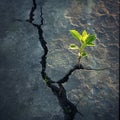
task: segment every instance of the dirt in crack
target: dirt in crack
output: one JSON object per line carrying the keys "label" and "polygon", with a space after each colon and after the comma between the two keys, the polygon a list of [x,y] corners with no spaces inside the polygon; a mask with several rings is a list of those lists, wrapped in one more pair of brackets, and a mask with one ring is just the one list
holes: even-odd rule
{"label": "dirt in crack", "polygon": [[76,65],[61,79],[57,82],[53,81],[50,77],[49,78],[46,72],[46,61],[48,50],[47,46],[47,42],[44,40],[42,27],[44,19],[43,20],[43,16],[42,5],[40,8],[40,16],[41,20],[40,22],[42,23],[38,24],[35,24],[34,21],[34,13],[37,7],[36,1],[34,0],[33,1],[33,5],[30,12],[29,17],[30,18],[26,20],[26,21],[33,25],[33,26],[37,28],[38,32],[39,38],[40,43],[44,51],[44,53],[42,57],[41,58],[41,62],[40,62],[42,66],[41,74],[43,79],[48,87],[49,87],[57,98],[62,109],[63,109],[64,115],[64,120],[73,120],[76,114],[76,113],[80,113],[80,115],[83,115],[79,112],[78,111],[76,105],[75,105],[71,102],[68,100],[66,93],[66,91],[62,84],[65,82],[67,82],[71,73],[77,69],[83,69],[83,67],[81,66],[79,67]]}

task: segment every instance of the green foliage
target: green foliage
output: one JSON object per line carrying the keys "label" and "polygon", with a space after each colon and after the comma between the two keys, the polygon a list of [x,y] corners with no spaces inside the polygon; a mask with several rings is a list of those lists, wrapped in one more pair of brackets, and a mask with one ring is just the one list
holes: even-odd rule
{"label": "green foliage", "polygon": [[73,36],[75,40],[77,40],[80,44],[80,46],[79,46],[75,44],[74,43],[70,44],[69,49],[76,50],[78,50],[78,56],[79,60],[83,57],[87,56],[88,54],[85,50],[86,47],[90,46],[94,46],[96,45],[92,42],[94,42],[96,38],[96,35],[94,34],[88,34],[86,30],[83,31],[81,35],[78,31],[74,30],[70,30],[71,35]]}

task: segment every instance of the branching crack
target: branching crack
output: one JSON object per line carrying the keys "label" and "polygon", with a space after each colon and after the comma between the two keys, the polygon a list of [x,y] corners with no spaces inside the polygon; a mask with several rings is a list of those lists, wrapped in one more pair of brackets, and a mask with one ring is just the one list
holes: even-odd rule
{"label": "branching crack", "polygon": [[66,75],[61,79],[56,82],[60,84],[67,82],[69,78],[69,77],[72,73],[73,72],[77,69],[84,69],[82,65],[80,64],[81,65],[76,65],[71,69],[70,69]]}
{"label": "branching crack", "polygon": [[[47,46],[47,42],[44,39],[43,34],[42,25],[44,25],[44,21],[42,7],[41,5],[40,9],[40,20],[41,18],[40,24],[35,24],[34,21],[34,13],[37,7],[36,0],[32,0],[33,4],[32,8],[31,9],[29,14],[29,18],[25,21],[28,22],[34,26],[38,31],[39,39],[41,45],[44,51],[44,53],[41,58],[41,61],[40,62],[42,67],[41,74],[42,77],[46,84],[52,91],[57,98],[59,102],[59,104],[63,110],[64,114],[64,120],[73,120],[77,112],[78,113],[82,116],[83,116],[83,114],[77,110],[77,104],[75,105],[70,101],[69,101],[67,97],[65,88],[63,87],[63,83],[67,83],[69,79],[69,77],[74,71],[78,69],[89,70],[95,70],[99,71],[100,70],[105,70],[110,68],[93,69],[89,68],[82,68],[84,67],[80,64],[76,64],[73,68],[69,70],[67,74],[62,78],[56,82],[54,81],[47,75],[46,70],[46,62],[48,50]],[[23,22],[23,20],[19,19],[15,19],[15,21]]]}
{"label": "branching crack", "polygon": [[64,120],[73,120],[76,113],[80,113],[81,117],[83,115],[79,112],[78,111],[76,105],[75,105],[67,99],[66,91],[62,84],[68,81],[69,77],[72,73],[74,71],[77,69],[83,69],[83,66],[81,65],[76,65],[70,70],[69,71],[62,79],[58,80],[58,82],[53,81],[50,77],[49,78],[46,72],[46,62],[48,50],[47,46],[47,42],[44,40],[42,26],[44,21],[43,17],[42,6],[40,8],[40,16],[41,20],[40,22],[42,23],[38,24],[35,24],[34,21],[34,13],[37,7],[36,0],[33,0],[33,5],[30,12],[29,17],[30,18],[25,21],[28,22],[33,25],[33,26],[37,28],[38,32],[39,38],[40,43],[44,51],[44,54],[42,55],[40,63],[41,63],[42,67],[41,73],[42,77],[46,84],[52,91],[57,98],[62,109],[63,109],[64,115]]}

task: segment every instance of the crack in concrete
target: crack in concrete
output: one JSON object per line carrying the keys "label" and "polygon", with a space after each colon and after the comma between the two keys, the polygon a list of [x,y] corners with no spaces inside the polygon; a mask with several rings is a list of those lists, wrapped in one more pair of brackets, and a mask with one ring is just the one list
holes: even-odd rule
{"label": "crack in concrete", "polygon": [[[44,40],[42,27],[44,19],[43,20],[43,16],[42,7],[40,7],[40,14],[41,22],[42,23],[38,24],[33,23],[34,19],[34,11],[35,11],[37,7],[36,0],[33,0],[33,7],[32,7],[29,15],[29,19],[25,20],[28,22],[33,25],[33,26],[37,28],[39,37],[39,40],[44,51],[44,53],[42,57],[41,56],[41,60],[40,62],[42,66],[41,74],[44,81],[45,81],[47,86],[51,89],[55,96],[57,96],[58,100],[60,105],[63,110],[64,114],[64,120],[73,120],[76,114],[76,113],[80,113],[81,117],[83,115],[78,111],[76,106],[71,102],[67,99],[66,91],[62,84],[63,83],[68,81],[69,77],[72,73],[74,71],[77,69],[83,69],[83,67],[81,64],[80,66],[76,65],[72,68],[74,69],[69,70],[69,72],[61,79],[57,82],[53,81],[50,77],[49,78],[46,72],[45,73],[46,69],[46,62],[47,56],[46,58],[48,51],[47,44],[48,43]],[[57,83],[57,85],[53,85],[53,83]]]}
{"label": "crack in concrete", "polygon": [[[40,62],[42,66],[41,74],[43,79],[48,87],[49,87],[57,98],[59,102],[59,104],[63,110],[64,114],[64,120],[73,120],[76,114],[77,113],[78,113],[82,116],[83,116],[77,109],[77,105],[73,104],[70,100],[69,101],[66,94],[66,90],[63,86],[63,83],[67,83],[69,79],[69,77],[74,71],[78,69],[91,70],[105,70],[110,68],[95,69],[87,68],[82,68],[84,67],[80,64],[76,64],[73,68],[69,70],[67,74],[61,79],[56,82],[50,79],[52,78],[48,77],[47,73],[46,72],[46,62],[48,50],[47,46],[47,42],[44,39],[43,34],[42,25],[44,25],[44,21],[42,7],[40,7],[40,17],[41,19],[40,24],[35,24],[34,21],[34,13],[37,7],[36,0],[33,0],[33,5],[30,12],[29,17],[30,18],[25,21],[28,22],[33,25],[33,26],[37,28],[39,37],[39,40],[44,51],[44,53],[41,57],[41,61]],[[21,21],[23,20],[17,19],[15,20]]]}
{"label": "crack in concrete", "polygon": [[56,82],[60,84],[67,82],[69,79],[69,77],[72,73],[73,72],[77,69],[84,69],[81,63],[80,65],[76,65],[71,69],[70,69],[66,75],[61,79]]}
{"label": "crack in concrete", "polygon": [[25,21],[29,21],[28,22],[32,23],[34,19],[34,11],[36,10],[37,6],[36,1],[34,0],[32,0],[33,4],[33,5],[30,12],[29,17],[29,19]]}

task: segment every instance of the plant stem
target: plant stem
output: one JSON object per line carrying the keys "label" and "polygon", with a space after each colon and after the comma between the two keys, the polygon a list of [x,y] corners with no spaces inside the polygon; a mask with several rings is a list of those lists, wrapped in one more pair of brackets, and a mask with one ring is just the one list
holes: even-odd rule
{"label": "plant stem", "polygon": [[82,44],[80,48],[80,54],[82,55],[83,52],[86,46],[83,44]]}

